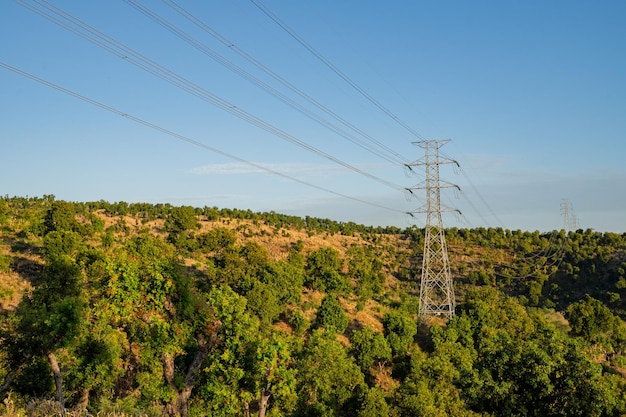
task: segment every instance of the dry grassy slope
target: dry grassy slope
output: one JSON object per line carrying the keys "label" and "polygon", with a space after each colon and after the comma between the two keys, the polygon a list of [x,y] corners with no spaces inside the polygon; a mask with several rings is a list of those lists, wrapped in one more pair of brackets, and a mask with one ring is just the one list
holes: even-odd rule
{"label": "dry grassy slope", "polygon": [[[357,232],[352,236],[345,236],[340,234],[316,233],[287,228],[277,228],[259,221],[225,218],[212,221],[203,216],[199,216],[200,227],[195,233],[203,233],[216,228],[223,228],[235,231],[238,245],[254,242],[265,248],[271,260],[281,260],[287,256],[289,248],[297,242],[302,241],[305,255],[321,247],[329,247],[338,251],[341,257],[345,256],[347,250],[353,245],[375,245],[383,255],[382,262],[393,258],[385,253],[392,250],[398,254],[408,250],[408,242],[398,236],[386,235],[379,235],[375,244],[369,242]],[[24,259],[25,255],[13,253],[8,245],[2,245],[0,251],[13,259],[12,271],[0,272],[0,309],[15,309],[23,294],[32,288],[28,274],[37,275],[37,270],[26,271],[36,265],[39,271],[43,265],[42,259],[36,254],[28,255],[29,259]],[[140,217],[130,216],[112,216],[101,211],[95,214],[104,221],[105,230],[112,226],[118,226],[116,234],[128,237],[146,230],[158,236],[165,237],[164,220],[146,220]],[[381,305],[370,299],[362,310],[358,311],[356,299],[340,299],[354,326],[360,325],[382,330],[381,318],[385,311]],[[322,293],[304,290],[302,304],[305,314],[310,319],[314,318],[315,312],[323,297]],[[398,282],[392,274],[393,265],[386,265],[386,282],[388,290],[393,293]],[[193,258],[188,258],[183,261],[188,266],[203,267],[205,263]],[[16,233],[20,229],[19,224],[12,228]],[[100,239],[96,238],[90,243],[98,244]]]}
{"label": "dry grassy slope", "polygon": [[[298,241],[302,242],[305,253],[309,253],[322,247],[329,247],[338,251],[341,257],[345,256],[348,249],[353,245],[373,245],[357,232],[352,236],[346,236],[339,234],[315,233],[289,228],[277,228],[260,221],[226,218],[221,218],[217,220],[209,220],[204,216],[199,216],[200,227],[195,233],[203,233],[216,228],[223,228],[235,231],[238,246],[253,242],[266,249],[270,259],[275,260],[285,259],[288,253],[289,248]],[[369,327],[382,331],[382,317],[386,310],[382,305],[373,300],[369,300],[361,310],[357,310],[357,300],[350,298],[340,298],[341,303],[351,321],[351,328]],[[152,233],[165,237],[164,220],[144,221],[142,219],[129,216],[120,217],[116,216],[109,216],[101,211],[100,216],[105,222],[105,228],[121,222],[127,226],[130,234],[136,233],[142,229],[147,229]],[[310,320],[314,319],[317,308],[321,303],[324,293],[304,289],[301,306],[306,317]],[[399,236],[387,235],[378,235],[376,246],[382,248],[382,252],[393,250],[396,254],[408,251],[408,243]],[[392,273],[392,266],[387,264],[386,279],[386,286],[388,291],[393,294],[398,283]],[[196,259],[188,258],[184,260],[186,266],[195,266],[203,269],[203,264]],[[290,327],[284,323],[278,322],[276,326],[286,331],[290,331]],[[349,344],[348,338],[338,337],[343,344]],[[389,259],[389,255],[383,257]]]}
{"label": "dry grassy slope", "polygon": [[[364,237],[357,233],[352,236],[322,232],[318,233],[288,228],[280,228],[268,225],[261,221],[227,218],[209,220],[204,216],[199,216],[199,228],[195,233],[203,233],[216,228],[224,228],[235,231],[238,246],[253,242],[265,248],[271,260],[281,260],[287,256],[289,248],[297,242],[301,240],[305,255],[321,247],[335,248],[343,258],[351,245],[372,245],[380,255],[380,260],[385,264],[386,288],[393,293],[398,284],[393,274],[399,266],[391,264],[400,258],[400,264],[409,262],[407,255],[409,242],[399,236],[389,235],[377,235],[375,243],[370,242],[371,236]],[[9,244],[0,244],[0,254],[11,256],[13,264],[10,271],[0,271],[0,308],[14,308],[24,292],[31,288],[30,282],[33,275],[37,274],[44,262],[35,254],[13,253]],[[490,259],[494,262],[505,264],[511,261],[511,254],[503,250],[477,247],[468,247],[462,244],[452,244],[448,246],[453,276],[457,277],[461,275],[457,265],[466,265],[470,270],[480,268],[484,259]],[[105,229],[118,225],[116,234],[130,236],[146,230],[158,236],[165,237],[164,220],[147,220],[139,216],[111,216],[102,210],[96,213],[104,222]],[[356,319],[365,323],[371,319],[356,311],[354,300],[345,300],[344,307]],[[8,226],[13,232],[8,236],[2,236],[4,242],[10,242],[22,228],[20,224],[12,224]],[[207,264],[201,259],[186,258],[183,262],[188,266],[204,268]],[[315,305],[321,298],[311,293],[305,293],[305,300]],[[368,323],[372,327],[379,327],[375,320]],[[99,244],[99,238],[92,239],[92,244]],[[366,306],[366,311],[371,310],[370,306]],[[416,258],[411,262],[420,262]],[[86,221],[80,217],[78,221]]]}
{"label": "dry grassy slope", "polygon": [[32,289],[32,282],[36,279],[43,267],[43,262],[40,256],[35,253],[30,249],[18,251],[13,251],[13,245],[17,240],[15,231],[21,230],[21,224],[16,221],[10,221],[7,225],[0,229],[0,310],[12,310],[16,308],[21,299],[24,294]]}
{"label": "dry grassy slope", "polygon": [[[357,243],[357,245],[370,244],[358,232],[351,236],[346,236],[339,234],[332,235],[326,232],[318,233],[310,233],[304,230],[299,230],[288,228],[278,228],[268,225],[261,221],[256,221],[240,219],[223,218],[216,220],[207,220],[205,216],[198,216],[200,227],[195,233],[203,233],[216,228],[223,228],[235,231],[238,240],[236,244],[241,245],[250,242],[254,242],[265,248],[272,260],[279,260],[285,258],[291,245],[301,240],[306,254],[322,247],[329,247],[337,250],[342,258],[349,247]],[[164,220],[145,221],[138,217],[128,216],[110,216],[102,211],[97,214],[105,223],[105,229],[121,222],[129,228],[131,235],[142,229],[147,229],[152,233],[163,237],[167,234],[164,230]],[[397,236],[387,235],[380,235],[377,245],[391,246],[400,253],[407,249],[407,242]]]}
{"label": "dry grassy slope", "polygon": [[[7,271],[9,272],[0,271],[0,310],[12,310],[16,308],[23,294],[33,288],[29,281],[13,270]],[[3,254],[7,252],[2,249]]]}

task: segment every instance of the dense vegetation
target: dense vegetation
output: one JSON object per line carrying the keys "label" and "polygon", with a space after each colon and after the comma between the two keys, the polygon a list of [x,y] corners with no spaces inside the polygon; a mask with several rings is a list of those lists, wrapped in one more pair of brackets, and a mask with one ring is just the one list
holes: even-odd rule
{"label": "dense vegetation", "polygon": [[626,235],[581,230],[544,233],[479,228],[446,230],[458,302],[456,316],[448,322],[433,320],[418,325],[416,318],[423,235],[419,228],[376,228],[327,220],[237,210],[103,202],[72,203],[45,196],[41,198],[0,197],[0,380],[1,412],[6,415],[41,415],[68,412],[106,415],[319,416],[626,416]]}

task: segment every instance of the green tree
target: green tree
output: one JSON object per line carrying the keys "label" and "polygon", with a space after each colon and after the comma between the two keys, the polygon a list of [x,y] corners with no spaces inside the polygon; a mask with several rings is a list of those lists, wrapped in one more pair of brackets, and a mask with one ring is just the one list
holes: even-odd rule
{"label": "green tree", "polygon": [[291,253],[286,261],[280,261],[268,263],[264,269],[260,272],[259,279],[273,288],[282,305],[300,302],[304,278],[304,273],[303,264],[298,254]]}
{"label": "green tree", "polygon": [[77,233],[73,231],[63,230],[49,232],[44,238],[44,245],[42,249],[44,258],[49,261],[53,261],[65,258],[76,260],[81,252],[85,250],[86,246],[82,237]]}
{"label": "green tree", "polygon": [[269,266],[269,257],[265,248],[254,242],[248,242],[242,248],[235,247],[216,253],[213,259],[214,267],[212,280],[214,284],[227,284],[238,293],[245,296],[253,287],[256,282],[259,281],[263,273]]}
{"label": "green tree", "polygon": [[47,233],[55,231],[77,231],[78,227],[78,223],[76,220],[76,212],[73,204],[68,202],[59,200],[52,202],[50,209],[46,213],[44,220],[44,232]]}
{"label": "green tree", "polygon": [[384,276],[382,272],[382,263],[369,246],[354,245],[347,251],[348,261],[348,276],[354,278],[356,283],[356,292],[363,301],[381,293],[384,285]]}
{"label": "green tree", "polygon": [[391,415],[391,408],[386,400],[384,391],[379,387],[373,387],[369,389],[364,389],[360,399],[361,404],[356,414],[359,417],[387,417]]}
{"label": "green tree", "polygon": [[335,249],[329,248],[321,248],[308,255],[305,267],[305,285],[313,289],[321,291],[340,292],[348,289],[348,282],[341,272],[342,263],[338,253]]}
{"label": "green tree", "polygon": [[294,333],[299,336],[304,334],[304,332],[308,329],[310,325],[309,321],[301,310],[298,309],[291,311],[289,316],[288,321],[293,330]]}
{"label": "green tree", "polygon": [[350,338],[352,344],[351,353],[355,358],[357,363],[365,373],[373,366],[376,365],[383,366],[386,361],[390,361],[392,357],[392,353],[391,348],[388,343],[383,334],[375,331],[367,327],[365,329],[353,331]]}
{"label": "green tree", "polygon": [[246,294],[248,309],[257,316],[264,327],[268,327],[276,320],[283,309],[279,298],[278,291],[271,285],[266,284],[260,281],[254,281],[250,290]]}
{"label": "green tree", "polygon": [[575,336],[579,336],[592,343],[598,343],[612,350],[619,350],[623,349],[626,338],[626,327],[621,319],[613,314],[608,307],[598,300],[587,295],[584,299],[570,305],[567,310],[567,318],[571,327],[571,334]]}
{"label": "green tree", "polygon": [[66,350],[64,355],[65,363],[64,367],[67,377],[67,386],[72,400],[77,410],[86,410],[93,398],[100,400],[107,397],[115,387],[118,380],[123,374],[123,355],[125,338],[123,332],[117,329],[113,329],[104,323],[90,323],[89,327],[78,336],[76,342],[71,348]]}
{"label": "green tree", "polygon": [[440,355],[431,360],[420,357],[414,352],[412,360],[414,364],[411,373],[394,393],[394,404],[398,409],[401,416],[406,417],[418,416],[431,417],[450,416],[477,417],[483,415],[472,410],[462,398],[462,391],[452,381],[459,376],[453,364]]}
{"label": "green tree", "polygon": [[170,416],[187,415],[189,401],[207,357],[218,343],[217,333],[221,324],[210,304],[193,288],[192,283],[174,257],[172,248],[157,238],[147,235],[140,235],[130,240],[125,249],[117,252],[109,261],[105,283],[107,298],[102,300],[99,309],[103,315],[109,318],[112,326],[123,328],[131,348],[129,360],[134,364],[131,377],[135,380],[146,403],[162,403]]}
{"label": "green tree", "polygon": [[[236,293],[227,285],[213,287],[207,295],[207,302],[216,319],[220,326],[216,336],[220,343],[209,354],[202,369],[200,380],[196,391],[198,395],[195,401],[195,408],[202,410],[201,414],[216,416],[235,416],[244,414],[246,407],[255,399],[259,398],[256,391],[248,388],[249,384],[246,378],[249,365],[250,349],[254,349],[255,343],[259,337],[259,322],[254,316],[250,315],[246,308],[246,299]],[[253,378],[257,381],[263,380],[264,375],[255,374]]]}
{"label": "green tree", "polygon": [[63,389],[63,377],[57,356],[58,350],[72,345],[85,325],[86,298],[83,289],[84,277],[78,263],[64,251],[51,247],[57,244],[65,248],[74,248],[74,243],[68,244],[65,239],[72,240],[75,236],[73,232],[49,232],[50,239],[45,239],[44,248],[46,255],[46,265],[39,284],[32,292],[24,297],[17,310],[18,320],[15,333],[10,343],[11,361],[13,368],[18,368],[31,358],[46,357],[54,379],[57,400],[62,408],[65,404]]}
{"label": "green tree", "polygon": [[319,329],[313,332],[298,364],[299,385],[298,406],[298,415],[322,415],[331,417],[344,414],[348,415],[355,410],[349,406],[356,397],[360,387],[364,387],[364,377],[359,368],[343,347],[335,338],[334,333]]}
{"label": "green tree", "polygon": [[6,199],[2,197],[0,197],[0,225],[6,224],[9,217],[10,210]]}
{"label": "green tree", "polygon": [[235,232],[229,229],[221,228],[215,228],[197,236],[197,239],[199,248],[206,252],[218,252],[234,248],[237,239],[236,238]]}
{"label": "green tree", "polygon": [[349,324],[349,320],[338,300],[334,295],[327,294],[323,299],[321,304],[317,312],[315,323],[315,327],[322,327],[331,332],[343,333]]}
{"label": "green tree", "polygon": [[192,244],[193,233],[199,226],[199,224],[196,213],[194,208],[190,206],[173,207],[165,222],[165,229],[168,233],[168,241],[173,244],[178,248],[183,249],[193,249]]}
{"label": "green tree", "polygon": [[449,362],[452,366],[436,366],[433,376],[442,375],[442,369],[449,369],[450,375],[447,379],[462,392],[461,397],[472,410],[498,416],[521,415],[535,416],[556,415],[581,415],[596,416],[605,415],[612,406],[607,391],[602,388],[605,384],[600,365],[594,364],[579,342],[570,339],[558,331],[539,312],[531,315],[515,300],[490,287],[468,292],[465,301],[461,306],[461,313],[450,321],[446,329],[438,329],[433,333],[434,351],[432,357]]}
{"label": "green tree", "polygon": [[287,335],[276,332],[272,332],[268,337],[259,338],[251,343],[247,351],[245,387],[251,392],[253,400],[246,409],[250,411],[256,411],[259,417],[264,417],[268,411],[272,414],[284,415],[293,411],[295,407],[297,398],[296,385],[296,375],[295,362],[291,354],[291,345]]}
{"label": "green tree", "polygon": [[390,310],[385,314],[383,318],[384,334],[394,354],[400,356],[407,354],[413,342],[414,337],[417,332],[417,326],[416,321],[409,313],[402,310]]}

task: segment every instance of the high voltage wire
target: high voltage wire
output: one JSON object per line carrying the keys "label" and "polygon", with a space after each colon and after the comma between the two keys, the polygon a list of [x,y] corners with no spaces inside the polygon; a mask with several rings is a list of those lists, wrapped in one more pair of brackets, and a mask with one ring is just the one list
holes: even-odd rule
{"label": "high voltage wire", "polygon": [[[413,135],[423,140],[423,136],[414,130],[368,93],[327,58],[323,55],[291,28],[266,6],[259,0],[249,0],[267,16],[312,54],[352,87],[378,108],[407,130]],[[503,228],[504,226],[500,219],[480,193],[463,169],[459,167],[461,172],[479,198],[492,215]],[[468,198],[466,193],[462,193],[469,205],[488,226],[489,222],[472,201]],[[460,213],[461,218],[468,224],[470,224],[469,220],[464,214]],[[162,0],[167,3],[173,0]]]}
{"label": "high voltage wire", "polygon": [[[318,51],[303,38],[299,35],[266,6],[259,0],[250,0],[254,5],[312,54],[336,74],[373,104],[414,136],[422,140],[426,139],[398,117],[361,87],[327,58]],[[500,224],[502,223],[495,213],[480,194],[465,172],[461,168],[461,171],[483,203]],[[485,223],[490,224],[469,198],[467,198],[465,193],[461,193],[466,197],[467,202]],[[466,216],[461,213],[459,215],[468,225],[470,223]],[[167,3],[174,1],[172,0],[162,0]]]}
{"label": "high voltage wire", "polygon": [[[235,52],[273,78],[324,112],[395,156],[397,160],[391,161],[385,156],[367,148],[371,152],[391,162],[399,162],[406,165],[406,159],[401,155],[345,120],[309,96],[241,49],[236,45],[179,5],[173,0],[162,0],[162,1],[195,25]],[[368,93],[329,60],[314,48],[285,23],[281,19],[259,0],[249,0],[258,8],[312,54],[377,107],[416,137],[424,139],[422,135],[414,130]],[[196,47],[195,40],[189,39],[187,35],[165,20],[157,15],[135,0],[124,0],[146,15],[156,21]],[[501,227],[506,227],[482,195],[463,169],[459,167],[460,171],[489,212],[494,217]],[[482,220],[489,226],[489,221],[469,198],[462,192],[467,202]],[[319,122],[353,142],[353,138],[347,137],[325,123]],[[461,213],[460,217],[469,225],[470,223],[466,216]],[[256,78],[254,83],[261,82]],[[359,142],[355,144],[363,147]]]}
{"label": "high voltage wire", "polygon": [[[83,21],[46,1],[33,0],[33,2],[44,8],[49,12],[34,7],[23,0],[14,0],[19,4],[47,19],[57,24],[138,67],[173,85],[238,117],[243,120],[276,136],[355,172],[396,190],[404,191],[404,188],[360,169],[329,154],[291,135],[234,105],[141,54],[131,48],[94,28]],[[51,12],[62,19],[52,16]]]}
{"label": "high voltage wire", "polygon": [[0,66],[21,76],[32,80],[73,97],[134,122],[145,126],[174,138],[234,160],[251,166],[264,171],[315,189],[357,202],[398,213],[407,214],[403,211],[334,191],[285,174],[262,165],[244,159],[211,146],[164,128],[160,126],[112,107],[41,78],[0,61]]}
{"label": "high voltage wire", "polygon": [[[528,263],[531,261],[540,259],[544,261],[544,263],[540,265],[534,265],[535,269],[533,272],[518,276],[510,276],[495,272],[496,275],[510,279],[520,280],[538,276],[541,270],[545,271],[554,267],[559,268],[564,259],[564,255],[566,250],[566,245],[568,241],[567,233],[557,249],[553,251],[551,245],[553,241],[553,238],[556,232],[552,232],[552,235],[548,243],[549,246],[547,250],[540,252],[539,254],[525,257],[518,261]],[[507,265],[508,269],[513,270],[517,269],[512,265]],[[549,275],[552,273],[548,272],[545,274]]]}
{"label": "high voltage wire", "polygon": [[353,135],[342,130],[317,114],[311,111],[253,75],[235,64],[231,61],[216,52],[169,21],[135,0],[124,0],[130,5],[143,14],[178,37],[209,57],[250,82],[316,122],[348,140],[363,149],[375,155],[392,163],[403,162],[394,157],[394,159],[375,150],[369,145]]}
{"label": "high voltage wire", "polygon": [[[208,34],[266,74],[320,110],[346,127],[357,133],[383,150],[393,156],[394,162],[406,162],[403,156],[345,119],[294,85],[245,51],[240,48],[233,42],[223,36],[217,31],[172,0],[161,0],[167,5],[191,23]],[[131,1],[136,4],[139,2]]]}
{"label": "high voltage wire", "polygon": [[[211,93],[199,86],[92,27],[83,21],[44,0],[31,0],[48,12],[27,3],[27,0],[14,0],[19,4],[62,27],[163,80],[236,116],[266,131],[355,172],[397,190],[403,191],[407,188],[397,185],[357,168],[326,153],[264,121]],[[169,22],[135,0],[124,0],[139,11],[213,59],[302,113],[357,145],[390,162],[397,163],[405,160],[401,155],[361,130],[312,98],[237,46],[180,6],[173,0],[161,0],[167,5],[186,19],[207,33],[292,91],[325,113],[368,140],[392,156],[381,153],[351,134],[347,133],[284,95],[214,51],[204,44]],[[423,137],[411,129],[344,74],[333,64],[315,50],[258,0],[251,0],[261,11],[273,20],[314,55],[385,113],[416,136]],[[342,197],[402,213],[406,212],[371,203],[304,182],[229,154],[228,157],[289,179]],[[483,203],[502,226],[501,221],[476,188],[465,172],[461,171]],[[488,224],[487,220],[467,196],[463,194],[472,208]],[[460,216],[469,224],[465,215]],[[140,123],[155,126],[141,120]],[[89,102],[88,98],[80,98]],[[57,86],[60,91],[65,90]]]}
{"label": "high voltage wire", "polygon": [[[488,210],[502,228],[506,228],[503,223],[482,195],[466,173],[461,167],[461,172],[464,177],[470,185],[483,204]],[[467,200],[470,204],[488,226],[490,224],[484,216],[483,216],[481,212],[477,210],[473,204],[468,198]]]}
{"label": "high voltage wire", "polygon": [[[335,65],[327,58],[319,52],[303,38],[299,35],[266,6],[259,0],[249,0],[266,15],[306,49],[368,100],[386,114],[416,137],[424,140],[424,137],[414,130],[368,93]],[[462,168],[459,169],[480,199],[500,225],[504,227],[501,221],[483,197]],[[488,225],[488,221],[481,212],[467,196],[466,193],[462,193],[468,203],[483,221]],[[458,214],[467,224],[471,224],[464,214]],[[172,2],[172,0],[162,0],[167,3]]]}
{"label": "high voltage wire", "polygon": [[[462,167],[459,164],[458,168],[460,172],[464,177],[484,205],[493,217],[498,223],[502,228],[506,228],[501,220],[479,191],[478,189]],[[466,200],[483,221],[489,226],[489,222],[476,207],[470,200],[470,199],[466,197]],[[444,151],[443,155],[448,157]],[[462,194],[465,196],[465,193]]]}
{"label": "high voltage wire", "polygon": [[299,43],[313,55],[364,97],[380,110],[414,136],[422,140],[426,139],[407,124],[361,87],[347,75],[343,72],[327,58],[318,51],[284,22],[266,6],[259,0],[250,0],[254,5]]}
{"label": "high voltage wire", "polygon": [[[343,72],[327,58],[319,52],[285,23],[281,19],[259,0],[249,0],[256,6],[266,15],[277,24],[306,49],[372,103],[386,114],[416,137],[425,140],[421,135],[409,126],[373,97]],[[480,193],[463,169],[459,165],[459,169],[480,199],[497,221],[504,227],[501,221]],[[483,221],[488,225],[489,223],[483,215],[466,195],[462,193],[468,203]],[[459,215],[468,225],[470,223],[466,216],[461,213]],[[162,0],[167,2],[172,0]]]}

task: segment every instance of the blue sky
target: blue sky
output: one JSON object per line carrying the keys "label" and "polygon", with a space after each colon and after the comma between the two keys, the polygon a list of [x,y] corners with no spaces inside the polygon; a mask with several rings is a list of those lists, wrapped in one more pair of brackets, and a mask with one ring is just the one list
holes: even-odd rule
{"label": "blue sky", "polygon": [[[50,194],[69,201],[104,200],[238,208],[335,219],[374,225],[424,225],[424,214],[410,220],[403,212],[418,210],[424,199],[406,199],[402,189],[421,183],[424,174],[408,176],[401,163],[421,159],[424,150],[411,143],[425,139],[452,139],[441,149],[443,156],[459,161],[462,172],[442,164],[440,178],[460,186],[462,194],[442,190],[442,203],[458,208],[464,216],[444,215],[445,227],[494,227],[545,231],[563,228],[560,204],[567,198],[581,228],[626,233],[626,3],[622,1],[475,1],[262,1],[177,1],[204,30],[161,1],[137,2],[163,19],[159,25],[125,1],[95,0],[87,2],[51,1],[58,12],[117,41],[116,47],[99,37],[100,47],[14,1],[0,3],[0,62],[125,114],[126,118],[0,66],[0,195],[27,196]],[[272,13],[374,101],[376,106],[263,13],[259,5]],[[148,69],[163,68],[179,80],[176,86],[137,66],[137,53],[151,60]],[[291,90],[243,57],[248,56],[293,86]],[[294,88],[339,117],[338,122],[295,92]]]}

